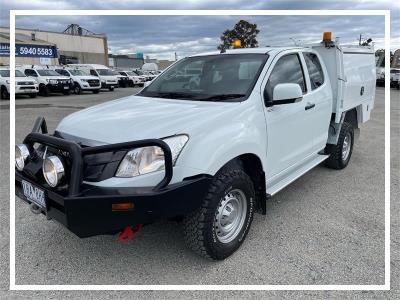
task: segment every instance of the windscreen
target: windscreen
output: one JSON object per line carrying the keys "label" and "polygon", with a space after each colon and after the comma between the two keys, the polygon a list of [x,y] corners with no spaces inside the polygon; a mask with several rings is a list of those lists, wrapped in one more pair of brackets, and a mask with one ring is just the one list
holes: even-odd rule
{"label": "windscreen", "polygon": [[45,76],[60,76],[60,74],[53,70],[49,70],[45,69],[47,70],[38,70],[36,71],[40,74],[38,75]]}
{"label": "windscreen", "polygon": [[163,98],[212,101],[242,101],[246,99],[250,93],[268,57],[266,54],[228,54],[226,55],[217,55],[201,56],[186,58],[177,63],[154,79],[153,83],[143,90],[139,95],[141,96]]}
{"label": "windscreen", "polygon": [[69,70],[70,74],[74,76],[85,76],[89,74],[83,71],[84,70],[75,69],[73,70]]}
{"label": "windscreen", "polygon": [[[0,76],[3,77],[10,77],[10,70],[0,70]],[[15,76],[18,77],[25,77],[25,76],[21,71],[17,70],[15,70]]]}
{"label": "windscreen", "polygon": [[115,76],[115,72],[109,69],[96,69],[96,70],[100,76]]}

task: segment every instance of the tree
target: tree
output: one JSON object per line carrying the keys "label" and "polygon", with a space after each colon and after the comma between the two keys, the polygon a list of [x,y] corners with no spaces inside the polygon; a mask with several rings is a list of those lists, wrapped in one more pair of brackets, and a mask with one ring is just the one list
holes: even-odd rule
{"label": "tree", "polygon": [[234,28],[232,30],[226,29],[220,37],[221,43],[218,47],[219,50],[232,48],[232,44],[235,39],[239,39],[241,42],[241,47],[246,48],[253,48],[258,47],[258,42],[256,38],[258,33],[261,31],[257,29],[257,24],[253,24],[248,22],[244,20],[240,20],[239,22],[235,24]]}

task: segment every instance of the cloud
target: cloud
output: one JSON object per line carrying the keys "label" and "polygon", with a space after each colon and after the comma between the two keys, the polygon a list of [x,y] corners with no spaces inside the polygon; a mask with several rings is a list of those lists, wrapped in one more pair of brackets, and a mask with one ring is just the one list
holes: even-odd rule
{"label": "cloud", "polygon": [[[16,21],[17,27],[38,29],[62,32],[70,23],[77,23],[93,32],[107,34],[109,46],[113,53],[126,53],[143,52],[147,55],[160,58],[173,58],[176,51],[180,57],[199,52],[215,50],[219,41],[219,37],[223,30],[233,27],[236,22],[242,18],[257,23],[261,31],[258,37],[260,46],[271,45],[288,45],[293,44],[293,39],[308,42],[319,41],[323,31],[331,31],[345,43],[355,43],[359,34],[373,38],[379,48],[383,47],[384,27],[384,18],[380,16],[317,16],[313,17],[293,16],[195,16],[109,16],[97,17],[89,16],[85,17],[67,16],[60,17],[44,16],[19,16]],[[227,0],[223,1],[199,0],[178,1],[174,3],[164,0],[141,1],[133,0],[86,1],[66,0],[55,1],[43,0],[33,0],[28,3],[0,0],[3,15],[6,10],[11,8],[16,9],[341,9],[345,8],[358,9],[392,9],[392,29],[400,27],[398,15],[400,4],[394,1],[349,0],[327,1],[315,0],[311,1],[277,0],[262,1],[252,0]],[[393,40],[395,47],[399,47],[399,33],[393,29]],[[8,16],[0,18],[0,25],[7,26]]]}

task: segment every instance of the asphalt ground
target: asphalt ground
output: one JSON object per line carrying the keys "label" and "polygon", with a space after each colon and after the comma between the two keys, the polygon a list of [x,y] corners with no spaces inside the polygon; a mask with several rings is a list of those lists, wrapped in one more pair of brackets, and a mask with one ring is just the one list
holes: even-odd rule
{"label": "asphalt ground", "polygon": [[[164,220],[145,227],[134,240],[125,245],[116,242],[116,236],[98,236],[81,240],[55,221],[48,221],[43,215],[34,215],[23,201],[14,196],[10,199],[16,202],[16,284],[249,284],[350,284],[371,285],[384,284],[384,89],[378,88],[371,120],[362,126],[360,138],[356,143],[349,167],[341,171],[329,170],[320,165],[274,196],[267,204],[267,216],[256,215],[245,243],[233,256],[221,262],[211,262],[195,255],[184,246],[180,223]],[[391,90],[391,201],[392,291],[388,292],[242,292],[238,291],[214,292],[116,292],[80,292],[76,291],[18,292],[7,293],[9,282],[9,131],[9,101],[0,101],[1,159],[0,169],[1,253],[0,285],[4,295],[27,298],[123,298],[127,297],[166,298],[234,298],[271,296],[289,298],[296,297],[370,298],[396,298],[399,282],[399,175],[400,91]],[[40,115],[45,117],[50,131],[54,130],[58,122],[68,114],[89,106],[136,93],[138,89],[126,88],[95,95],[91,94],[29,98],[18,98],[16,102],[16,142],[20,142],[31,129],[35,118]]]}

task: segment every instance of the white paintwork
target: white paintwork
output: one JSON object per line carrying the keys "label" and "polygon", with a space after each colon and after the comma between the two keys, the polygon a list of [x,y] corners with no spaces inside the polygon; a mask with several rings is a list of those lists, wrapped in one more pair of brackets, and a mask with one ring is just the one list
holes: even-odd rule
{"label": "white paintwork", "polygon": [[61,75],[59,76],[43,76],[38,73],[37,70],[51,69],[46,66],[42,66],[34,65],[35,66],[29,65],[23,65],[19,66],[16,66],[16,70],[20,70],[21,72],[25,74],[25,70],[30,69],[34,70],[36,72],[37,76],[38,77],[30,76],[26,76],[30,79],[35,81],[39,86],[42,84],[47,85],[49,82],[49,80],[70,80],[70,78]]}
{"label": "white paintwork", "polygon": [[[95,76],[87,75],[74,75],[69,71],[72,69],[66,68],[61,68],[58,66],[57,66],[52,69],[57,70],[61,70],[61,69],[65,71],[69,74],[68,77],[72,79],[74,83],[78,84],[80,86],[81,90],[97,90],[101,88],[101,84],[99,78]],[[92,79],[99,80],[99,85],[97,86],[90,86],[87,81],[88,80],[94,80]]]}
{"label": "white paintwork", "polygon": [[276,101],[281,100],[294,99],[301,98],[302,96],[302,91],[300,85],[291,83],[284,83],[276,85],[273,91],[273,100]]}
{"label": "white paintwork", "polygon": [[[38,93],[38,86],[37,82],[25,76],[23,77],[15,77],[15,83],[16,81],[15,89],[15,93],[18,94],[29,94]],[[10,93],[10,77],[4,77],[0,75],[0,87],[5,87],[8,93]],[[31,84],[20,86],[22,85],[18,85],[19,82],[28,82]],[[6,70],[11,71],[9,70],[11,69],[7,68],[2,67],[4,68],[0,68],[0,70]],[[29,87],[29,89],[23,89],[20,87]]]}
{"label": "white paintwork", "polygon": [[106,69],[107,69],[111,71],[113,70],[111,69],[106,66],[98,64],[70,64],[67,66],[74,68],[82,69],[88,73],[92,74],[98,78],[103,86],[107,87],[110,86],[118,86],[118,76],[116,75],[100,75],[97,70]]}
{"label": "white paintwork", "polygon": [[[370,112],[373,108],[375,94],[376,78],[375,55],[373,47],[345,46],[335,45],[335,47],[327,48],[320,44],[311,46],[322,58],[327,69],[333,94],[332,111],[336,117],[335,122],[339,123],[342,113],[356,107],[361,114],[358,117],[358,123],[366,122],[369,118]],[[363,88],[363,93],[360,92]]]}
{"label": "white paintwork", "polygon": [[[261,48],[230,50],[223,54],[212,51],[212,55],[231,55],[235,53],[268,53],[269,57],[248,99],[242,102],[217,102],[169,99],[131,96],[101,104],[70,115],[59,124],[57,131],[82,139],[96,141],[92,144],[108,144],[152,138],[162,138],[177,134],[187,134],[190,138],[176,162],[172,183],[182,181],[184,178],[200,174],[215,175],[218,170],[233,158],[245,154],[253,154],[259,158],[265,171],[268,190],[273,194],[328,157],[317,153],[326,146],[332,113],[342,113],[333,102],[345,95],[346,87],[338,88],[338,78],[344,74],[336,68],[336,77],[332,66],[342,59],[338,51],[335,56],[325,55],[324,51],[317,51],[314,46],[306,47]],[[307,90],[302,96],[301,101],[294,103],[265,107],[263,93],[270,74],[278,60],[283,56],[292,53],[298,54],[303,68]],[[153,186],[164,176],[162,171],[131,178],[112,178],[93,184],[104,186]],[[307,68],[302,52],[313,52],[319,57],[325,77],[324,83],[312,91]],[[293,86],[286,86],[289,91],[279,91],[279,97],[299,95],[297,87],[295,92]],[[358,72],[365,72],[368,78],[375,67],[365,65]],[[351,86],[354,76],[349,76],[347,88]],[[349,100],[347,107],[359,103]],[[312,104],[312,109],[305,109]],[[368,86],[369,91],[373,90]]]}

